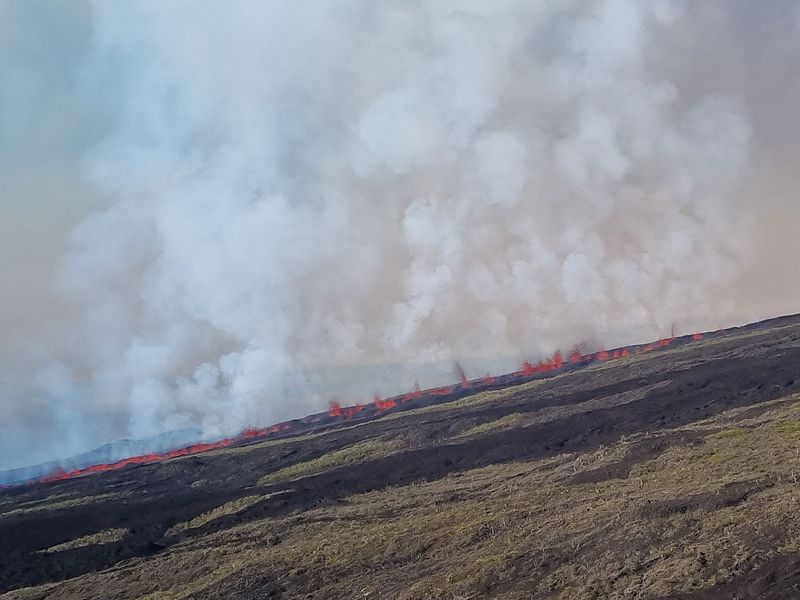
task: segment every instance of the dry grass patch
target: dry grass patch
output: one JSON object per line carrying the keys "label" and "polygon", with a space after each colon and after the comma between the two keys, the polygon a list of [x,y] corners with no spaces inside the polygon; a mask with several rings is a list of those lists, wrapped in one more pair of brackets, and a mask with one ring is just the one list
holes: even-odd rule
{"label": "dry grass patch", "polygon": [[72,540],[61,544],[56,545],[40,551],[40,553],[48,554],[90,546],[95,545],[104,545],[114,543],[122,540],[130,533],[128,529],[121,528],[115,529],[108,529]]}
{"label": "dry grass patch", "polygon": [[384,441],[380,440],[369,440],[335,451],[329,452],[315,459],[290,466],[268,474],[261,478],[258,483],[262,485],[267,485],[278,481],[294,479],[324,471],[335,467],[352,464],[386,455],[404,446],[403,442],[399,440]]}
{"label": "dry grass patch", "polygon": [[784,440],[800,440],[800,421],[786,421],[775,424],[775,430]]}
{"label": "dry grass patch", "polygon": [[732,427],[734,428],[724,429],[710,435],[709,439],[719,440],[732,439],[739,438],[749,434],[751,432],[749,430],[739,427]]}
{"label": "dry grass patch", "polygon": [[50,500],[30,502],[20,505],[13,509],[0,513],[0,519],[18,514],[45,511],[53,511],[67,508],[108,501],[112,499],[118,499],[124,496],[124,494],[114,493],[108,493],[92,496],[88,496],[76,498],[68,498],[56,501],[48,501]]}
{"label": "dry grass patch", "polygon": [[523,413],[512,413],[493,421],[481,424],[471,428],[456,436],[452,439],[459,439],[507,428],[524,423],[525,421],[529,419],[530,415]]}
{"label": "dry grass patch", "polygon": [[230,501],[211,510],[203,513],[186,522],[180,523],[170,528],[164,535],[171,536],[191,529],[195,529],[203,526],[221,517],[234,514],[241,512],[262,501],[281,494],[281,492],[264,495],[252,495],[246,496]]}

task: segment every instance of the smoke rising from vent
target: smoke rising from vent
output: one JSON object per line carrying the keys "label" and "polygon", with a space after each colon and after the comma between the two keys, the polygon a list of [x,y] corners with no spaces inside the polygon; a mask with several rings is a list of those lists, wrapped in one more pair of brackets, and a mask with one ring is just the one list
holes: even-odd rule
{"label": "smoke rising from vent", "polygon": [[[86,175],[111,201],[76,227],[56,285],[84,314],[74,330],[77,352],[50,361],[36,375],[53,436],[71,448],[122,436],[140,437],[195,426],[211,437],[324,409],[330,396],[411,389],[422,365],[458,359],[475,371],[498,357],[540,357],[585,340],[607,346],[659,338],[676,322],[683,331],[709,329],[770,313],[740,293],[745,275],[765,260],[765,214],[781,214],[778,199],[752,197],[760,173],[775,162],[762,148],[760,95],[723,71],[704,79],[699,36],[722,48],[735,34],[737,4],[695,6],[685,2],[620,0],[565,2],[381,2],[344,0],[294,3],[216,2],[95,3],[93,48],[85,66],[83,85],[114,100],[114,127],[85,157]],[[387,380],[365,366],[401,364]]]}

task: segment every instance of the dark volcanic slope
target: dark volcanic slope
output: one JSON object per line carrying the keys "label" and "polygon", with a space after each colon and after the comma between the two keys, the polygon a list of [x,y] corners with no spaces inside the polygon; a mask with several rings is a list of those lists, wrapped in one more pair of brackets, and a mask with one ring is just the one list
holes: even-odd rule
{"label": "dark volcanic slope", "polygon": [[332,429],[69,480],[0,491],[0,590],[12,598],[297,598],[482,598],[713,598],[800,598],[800,530],[794,520],[800,505],[800,401],[800,318],[792,316],[662,351],[560,374],[556,377]]}

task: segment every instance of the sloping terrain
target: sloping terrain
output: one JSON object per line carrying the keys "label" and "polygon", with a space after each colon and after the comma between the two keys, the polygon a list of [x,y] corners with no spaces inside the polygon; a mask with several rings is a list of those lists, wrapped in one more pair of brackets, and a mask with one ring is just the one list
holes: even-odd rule
{"label": "sloping terrain", "polygon": [[0,491],[0,593],[2,598],[638,598],[799,598],[800,589],[800,319],[793,316],[652,353],[564,372],[551,378],[317,431],[66,480]]}
{"label": "sloping terrain", "polygon": [[201,437],[202,431],[189,428],[164,433],[138,440],[123,439],[108,443],[90,451],[74,456],[10,470],[0,471],[0,485],[15,484],[50,477],[53,473],[60,472],[78,471],[99,464],[110,464],[130,457],[143,455],[153,452],[164,452],[175,449],[189,446]]}

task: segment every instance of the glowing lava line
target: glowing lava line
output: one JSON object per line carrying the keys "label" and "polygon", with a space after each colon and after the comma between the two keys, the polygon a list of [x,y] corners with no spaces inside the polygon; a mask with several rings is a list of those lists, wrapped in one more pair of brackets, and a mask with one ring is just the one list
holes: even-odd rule
{"label": "glowing lava line", "polygon": [[[548,359],[533,363],[525,361],[519,371],[503,375],[487,375],[479,379],[467,380],[459,366],[460,384],[421,390],[418,384],[410,392],[386,399],[376,395],[372,403],[342,407],[335,399],[331,401],[327,412],[310,415],[301,419],[280,423],[264,428],[247,428],[236,436],[205,443],[200,443],[162,453],[154,453],[122,459],[114,462],[94,465],[67,471],[60,469],[32,483],[59,481],[90,474],[115,470],[131,465],[148,464],[178,457],[192,455],[280,435],[285,437],[311,431],[355,419],[360,422],[383,416],[388,411],[401,407],[406,410],[411,408],[449,401],[484,391],[505,388],[543,377],[583,367],[593,363],[615,360],[635,355],[645,354],[671,346],[678,341],[687,342],[702,340],[706,334],[696,333],[686,336],[661,339],[648,344],[635,345],[583,355],[579,350],[572,350],[565,361],[561,351],[557,351]],[[732,328],[712,333],[719,334],[739,328]]]}

